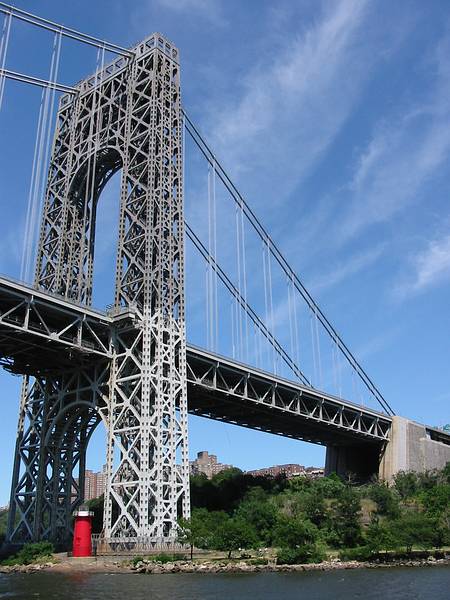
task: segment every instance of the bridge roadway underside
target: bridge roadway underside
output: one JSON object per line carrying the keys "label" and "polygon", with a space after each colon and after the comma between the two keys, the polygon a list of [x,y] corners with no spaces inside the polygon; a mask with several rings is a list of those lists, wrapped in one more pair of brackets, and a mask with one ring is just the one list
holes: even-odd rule
{"label": "bridge roadway underside", "polygon": [[[187,347],[187,365],[188,405],[190,413],[262,431],[337,448],[345,448],[347,469],[365,476],[377,472],[382,449],[389,438],[391,418],[381,413],[342,400],[321,392],[238,363],[192,346]],[[111,315],[78,305],[12,280],[0,278],[0,363],[12,373],[43,376],[90,366],[99,362],[109,362],[112,357],[111,335],[114,329],[133,329],[139,316],[128,309]]]}

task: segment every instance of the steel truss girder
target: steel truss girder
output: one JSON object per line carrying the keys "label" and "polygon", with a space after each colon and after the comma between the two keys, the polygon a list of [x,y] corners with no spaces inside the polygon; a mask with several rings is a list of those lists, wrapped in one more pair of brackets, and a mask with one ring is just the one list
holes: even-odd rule
{"label": "steel truss girder", "polygon": [[[14,372],[33,374],[49,371],[52,364],[53,371],[84,364],[95,359],[111,357],[110,336],[109,323],[95,312],[49,296],[29,287],[0,277],[0,362]],[[32,354],[34,365],[30,364]],[[62,347],[67,351],[62,353]]]}
{"label": "steel truss girder", "polygon": [[[262,410],[266,408],[281,410],[288,414],[300,416],[307,421],[327,424],[326,430],[336,435],[342,430],[349,430],[353,434],[382,440],[387,439],[391,421],[390,417],[365,407],[349,403],[298,383],[294,383],[192,346],[187,346],[187,379],[189,386],[189,411],[195,414],[203,412],[196,399],[199,387],[203,389],[203,397],[215,397],[214,404],[216,411],[225,396],[229,399],[236,398],[242,406],[247,402],[246,417],[251,413],[250,401],[259,416],[257,421],[262,422]],[[142,367],[142,329],[136,327],[137,313],[130,311],[107,314],[80,307],[41,292],[37,292],[32,288],[0,278],[0,323],[2,319],[2,301],[9,306],[18,296],[19,300],[38,294],[42,312],[49,316],[50,322],[59,322],[68,312],[71,319],[73,311],[90,317],[92,329],[101,332],[102,337],[110,339],[116,351],[117,379],[128,383],[133,380],[139,381],[139,374]],[[11,355],[11,371],[20,371],[20,356],[36,373],[37,367],[34,349],[40,342],[40,332],[30,328],[28,339],[24,343],[11,333],[11,338],[15,340],[15,348],[20,355]],[[68,361],[74,358],[63,337],[48,337],[53,343],[62,364],[66,353]],[[308,438],[308,431],[304,428],[294,436],[326,444],[323,431],[319,432],[319,439]],[[232,421],[233,404],[227,407],[223,420]],[[88,358],[90,364],[105,357],[96,353]],[[4,341],[0,337],[0,355],[5,359]],[[274,431],[274,423],[265,426],[267,430]],[[249,421],[248,426],[258,427],[258,423]],[[126,367],[127,350],[131,358]],[[121,374],[124,367],[126,376],[122,378]],[[112,351],[106,357],[112,359]],[[280,432],[290,435],[288,430]],[[8,319],[3,319],[5,327]],[[241,415],[240,424],[244,424]]]}
{"label": "steel truss girder", "polygon": [[[272,416],[274,409],[304,419],[293,436],[321,443],[327,443],[326,431],[332,434],[334,443],[339,432],[347,430],[352,433],[352,440],[360,434],[366,438],[388,439],[391,418],[368,408],[352,404],[314,389],[288,381],[188,345],[187,350],[187,379],[189,387],[189,412],[200,414],[233,422],[233,405],[229,402],[222,418],[218,413],[218,407],[225,399],[238,401],[239,405],[234,410],[241,416],[234,418],[240,424],[275,432],[276,418],[270,418],[263,428],[263,409],[269,409]],[[73,310],[90,315],[92,328],[110,338],[116,352],[117,384],[130,386],[132,381],[139,381],[139,374],[142,369],[142,329],[136,327],[136,314],[130,311],[113,315],[92,311],[39,292],[39,301],[42,307],[41,311],[49,316],[51,322],[58,322],[67,311],[71,316]],[[28,339],[24,342],[11,333],[18,354],[10,357],[12,371],[20,371],[20,359],[30,365],[35,373],[37,368],[34,348],[40,344],[40,333],[35,330],[30,330]],[[31,288],[8,281],[4,283],[0,277],[0,310],[2,297],[8,306],[17,297],[14,288],[18,288],[19,298],[31,296],[37,292]],[[72,351],[61,336],[51,339],[62,364],[73,359]],[[327,425],[326,430],[317,432],[317,438],[312,437],[306,426],[308,422]],[[209,398],[210,403],[202,407],[197,400],[201,388],[203,398]],[[89,364],[106,357],[97,354],[89,357]],[[5,359],[5,344],[0,337],[0,355]],[[289,435],[289,425],[277,432]],[[256,411],[258,417],[252,421],[249,416]],[[245,423],[244,415],[249,421]],[[108,358],[112,359],[112,351]]]}
{"label": "steel truss girder", "polygon": [[391,419],[387,416],[363,407],[345,402],[338,398],[326,395],[318,391],[274,376],[204,351],[199,349],[190,347],[187,354],[189,397],[189,412],[195,414],[277,434],[322,444],[335,443],[355,444],[362,441],[380,444],[388,440],[391,426]]}

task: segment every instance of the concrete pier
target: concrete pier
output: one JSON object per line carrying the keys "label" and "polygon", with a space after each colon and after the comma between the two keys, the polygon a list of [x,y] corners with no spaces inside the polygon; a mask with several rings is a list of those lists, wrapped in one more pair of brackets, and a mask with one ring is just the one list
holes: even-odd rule
{"label": "concrete pier", "polygon": [[341,476],[345,476],[349,473],[353,473],[358,479],[368,479],[377,473],[382,480],[391,481],[394,475],[400,471],[410,471],[423,472],[433,469],[442,469],[450,459],[450,436],[437,430],[399,416],[393,416],[389,441],[383,446],[374,445],[344,446],[339,445],[327,447],[325,470],[326,475],[334,472]]}
{"label": "concrete pier", "polygon": [[356,445],[344,446],[339,445],[335,446],[327,446],[325,468],[325,475],[329,475],[335,473],[344,478],[351,474],[355,476],[358,480],[368,480],[378,471],[382,449],[380,445]]}

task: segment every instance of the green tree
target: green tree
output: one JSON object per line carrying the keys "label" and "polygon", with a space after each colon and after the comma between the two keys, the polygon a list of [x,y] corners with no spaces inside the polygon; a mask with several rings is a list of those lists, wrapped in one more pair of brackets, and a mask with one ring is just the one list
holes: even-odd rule
{"label": "green tree", "polygon": [[51,557],[54,551],[54,547],[52,543],[47,541],[43,541],[39,542],[25,544],[16,555],[2,561],[2,565],[27,565],[48,557]]}
{"label": "green tree", "polygon": [[399,499],[397,493],[384,482],[375,482],[368,487],[368,497],[377,504],[377,513],[392,518],[397,518],[400,514]]}
{"label": "green tree", "polygon": [[441,471],[435,469],[431,469],[433,470],[428,470],[422,473],[418,473],[417,476],[418,482],[418,486],[419,490],[429,490],[434,488],[438,483],[441,476]]}
{"label": "green tree", "polygon": [[419,501],[423,508],[424,514],[431,519],[435,521],[436,525],[436,545],[440,547],[446,545],[450,545],[450,484],[439,484],[423,492],[419,496]]}
{"label": "green tree", "polygon": [[399,471],[394,477],[394,486],[397,491],[402,499],[405,500],[413,497],[417,492],[419,488],[419,484],[418,477],[416,473],[411,471],[406,472],[404,471]]}
{"label": "green tree", "polygon": [[423,548],[428,548],[434,546],[436,539],[436,524],[434,520],[419,512],[411,512],[405,513],[397,519],[390,522],[389,527],[393,542],[397,547],[405,547],[409,554],[412,550],[413,546],[417,546]]}
{"label": "green tree", "polygon": [[204,547],[207,545],[207,541],[211,534],[208,526],[209,524],[209,512],[205,509],[193,509],[191,517],[189,520],[181,518],[178,523],[179,528],[178,540],[182,543],[190,545],[190,554],[191,562],[193,559],[193,551],[195,546],[200,547]]}
{"label": "green tree", "polygon": [[447,462],[445,467],[444,468],[441,473],[442,482],[450,484],[450,461],[448,462]]}
{"label": "green tree", "polygon": [[345,485],[340,477],[336,473],[332,473],[331,475],[319,479],[314,481],[314,489],[324,498],[333,499],[337,498],[340,494],[344,492],[346,486]]}
{"label": "green tree", "polygon": [[330,519],[329,526],[335,534],[334,539],[338,546],[355,547],[360,543],[362,536],[361,532],[360,515],[361,505],[359,495],[352,487],[346,487],[340,494],[337,500],[333,501],[332,506],[331,521]]}
{"label": "green tree", "polygon": [[378,519],[375,519],[367,528],[365,534],[367,546],[372,554],[384,550],[395,548],[396,544],[390,528],[384,524],[380,523]]}
{"label": "green tree", "polygon": [[442,485],[436,485],[432,488],[423,492],[419,498],[424,510],[428,516],[438,519],[444,515],[447,519],[447,524],[450,525],[450,484],[444,484]]}
{"label": "green tree", "polygon": [[6,509],[4,510],[0,510],[0,547],[5,540],[7,527],[8,514],[8,510]]}
{"label": "green tree", "polygon": [[233,550],[246,549],[256,546],[258,541],[256,532],[253,527],[241,519],[235,518],[228,518],[219,526],[215,533],[214,540],[214,544],[217,549],[227,551],[228,553],[228,558],[231,558]]}
{"label": "green tree", "polygon": [[277,564],[296,564],[319,563],[323,561],[326,557],[326,554],[323,548],[317,544],[305,544],[296,548],[281,548],[277,553]]}
{"label": "green tree", "polygon": [[275,526],[273,538],[276,544],[281,547],[288,548],[295,548],[307,544],[314,544],[318,538],[318,529],[310,520],[299,517],[289,517],[284,515],[280,515]]}
{"label": "green tree", "polygon": [[318,527],[320,527],[325,523],[327,516],[327,509],[324,498],[313,487],[312,489],[296,494],[294,505],[294,514],[301,516],[309,520]]}
{"label": "green tree", "polygon": [[244,500],[239,506],[235,514],[238,519],[246,522],[254,528],[257,533],[259,541],[264,545],[271,545],[273,541],[273,531],[277,517],[277,510],[274,504],[268,500],[267,494],[260,488],[253,488],[246,496]]}
{"label": "green tree", "polygon": [[296,492],[300,492],[309,491],[315,487],[315,480],[309,477],[301,476],[297,476],[289,479],[288,484],[287,491]]}
{"label": "green tree", "polygon": [[104,497],[103,493],[100,497],[87,501],[86,504],[91,512],[95,512],[92,520],[92,533],[101,533],[103,526],[104,504]]}
{"label": "green tree", "polygon": [[292,564],[320,562],[326,557],[323,548],[318,544],[319,532],[317,527],[309,520],[301,516],[289,517],[285,515],[280,515],[275,526],[274,537],[277,544],[280,548],[277,554],[277,562],[280,564]]}

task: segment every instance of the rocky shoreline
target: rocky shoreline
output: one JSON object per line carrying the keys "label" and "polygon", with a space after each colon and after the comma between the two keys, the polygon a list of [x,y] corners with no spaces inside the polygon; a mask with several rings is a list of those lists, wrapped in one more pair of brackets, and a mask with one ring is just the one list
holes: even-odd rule
{"label": "rocky shoreline", "polygon": [[321,571],[367,568],[416,567],[440,565],[450,565],[450,558],[443,559],[399,561],[389,563],[373,562],[341,561],[337,560],[311,564],[287,565],[268,564],[264,565],[254,565],[243,562],[232,563],[220,562],[208,562],[197,564],[186,562],[160,564],[150,561],[142,561],[130,567],[131,572],[156,574],[169,573],[243,573]]}
{"label": "rocky shoreline", "polygon": [[260,565],[250,564],[244,561],[233,562],[219,561],[205,561],[194,563],[187,561],[170,562],[163,564],[150,560],[144,559],[134,564],[127,561],[122,562],[118,561],[104,560],[100,557],[89,559],[75,559],[26,565],[0,566],[0,573],[34,573],[44,571],[64,572],[68,573],[78,571],[104,573],[131,573],[162,574],[185,573],[243,573],[320,571],[406,567],[450,566],[450,555],[438,560],[432,557],[425,559],[398,560],[389,562],[378,561],[372,562],[342,561],[338,559],[312,564],[286,565],[278,565],[274,563]]}

